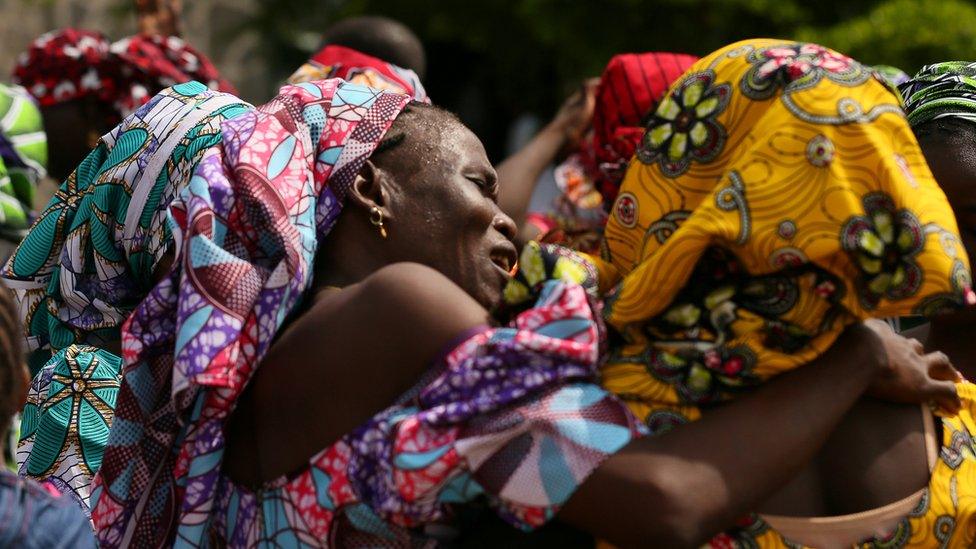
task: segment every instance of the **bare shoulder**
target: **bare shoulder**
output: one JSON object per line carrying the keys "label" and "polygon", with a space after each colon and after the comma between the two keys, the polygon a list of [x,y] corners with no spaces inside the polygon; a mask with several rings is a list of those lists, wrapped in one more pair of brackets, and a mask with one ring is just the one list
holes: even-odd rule
{"label": "bare shoulder", "polygon": [[[433,269],[418,264],[402,263],[387,266],[341,291],[321,290],[311,305],[288,325],[269,349],[232,422],[226,470],[235,479],[248,485],[267,481],[303,466],[308,458],[395,401],[427,374],[435,359],[468,330],[489,323],[490,314],[448,278]],[[254,448],[260,456],[260,468],[254,469]],[[308,417],[323,418],[309,424]]]}
{"label": "bare shoulder", "polygon": [[362,306],[416,322],[442,324],[447,321],[454,326],[443,326],[460,331],[488,322],[489,316],[487,311],[456,284],[438,271],[420,264],[403,262],[390,265],[378,270],[363,281],[353,296]]}
{"label": "bare shoulder", "polygon": [[455,283],[434,269],[415,263],[397,263],[379,269],[358,283],[316,302],[308,313],[294,323],[300,339],[314,334],[317,341],[328,339],[333,346],[355,346],[368,355],[378,350],[366,351],[380,341],[384,350],[403,359],[410,358],[427,363],[461,334],[473,328],[491,323],[490,314]]}

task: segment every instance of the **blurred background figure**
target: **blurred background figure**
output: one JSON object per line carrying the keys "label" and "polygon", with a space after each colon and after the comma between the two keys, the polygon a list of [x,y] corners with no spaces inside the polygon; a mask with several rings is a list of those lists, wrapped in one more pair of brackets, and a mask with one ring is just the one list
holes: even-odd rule
{"label": "blurred background figure", "polygon": [[51,176],[61,182],[97,142],[98,138],[164,88],[191,80],[197,80],[214,89],[231,92],[237,91],[229,82],[222,78],[207,57],[172,32],[178,32],[179,3],[166,3],[166,9],[140,10],[140,27],[149,30],[164,31],[168,34],[139,34],[111,43],[101,32],[71,28],[48,32],[33,40],[18,60],[13,73],[13,81],[27,89],[39,103],[49,138]]}
{"label": "blurred background figure", "polygon": [[[341,21],[366,15],[387,17],[408,27],[423,45],[426,70],[361,45],[344,44],[387,62],[416,71],[435,103],[455,112],[485,142],[491,161],[498,163],[507,156],[506,143],[517,119],[548,121],[583,79],[599,75],[613,55],[623,52],[674,51],[700,55],[743,38],[769,36],[813,41],[840,50],[866,63],[893,65],[911,74],[934,59],[968,59],[976,49],[976,6],[964,0],[825,0],[813,4],[804,0],[784,0],[772,3],[749,0],[617,0],[566,3],[552,0],[472,2],[458,3],[433,0],[330,0],[324,3],[295,0],[200,0],[183,4],[178,31],[190,43],[210,56],[220,73],[237,86],[243,98],[257,105],[273,96],[284,81],[323,47],[323,33]],[[134,0],[6,0],[0,4],[0,74],[9,74],[25,44],[45,31],[68,26],[95,29],[113,38],[137,33]]]}
{"label": "blurred background figure", "polygon": [[[909,122],[919,142],[927,163],[950,203],[958,224],[963,245],[971,258],[976,256],[976,196],[973,192],[973,181],[976,176],[976,61],[949,61],[929,64],[900,86]],[[958,368],[970,379],[976,378],[976,355],[971,334],[976,321],[976,315],[971,308],[956,313],[932,318],[930,323],[922,324],[915,319],[912,336],[924,342],[927,348],[935,348],[946,352]],[[908,323],[902,319],[902,329]]]}
{"label": "blurred background figure", "polygon": [[[71,498],[63,495],[52,485],[26,479],[0,466],[0,546],[29,548],[64,547],[95,548],[95,541],[89,523]],[[19,320],[9,293],[0,283],[0,449],[6,454],[8,428],[27,391],[29,379],[19,332]]]}
{"label": "blurred background figure", "polygon": [[408,28],[399,22],[383,17],[364,16],[343,20],[326,30],[321,48],[288,79],[288,83],[293,84],[336,77],[374,88],[412,95],[416,100],[427,101],[427,95],[421,82],[426,70],[426,56],[419,38]]}
{"label": "blurred background figure", "polygon": [[0,84],[0,260],[5,261],[25,235],[31,221],[30,215],[37,185],[46,176],[47,154],[47,145],[40,112],[33,97],[25,90],[18,86]]}
{"label": "blurred background figure", "polygon": [[[644,133],[644,123],[654,112],[672,82],[682,75],[698,58],[690,55],[661,52],[639,54],[621,54],[613,57],[600,78],[585,81],[581,89],[567,100],[554,119],[523,148],[498,165],[500,188],[499,204],[519,224],[521,240],[538,239],[595,254],[607,218],[605,213],[615,198],[626,167]],[[560,156],[563,160],[556,166],[550,166]]]}
{"label": "blurred background figure", "polygon": [[377,16],[361,16],[342,20],[331,26],[325,31],[320,49],[330,46],[340,46],[355,50],[412,71],[422,80],[426,75],[426,54],[420,39],[413,31],[403,24],[390,18]]}

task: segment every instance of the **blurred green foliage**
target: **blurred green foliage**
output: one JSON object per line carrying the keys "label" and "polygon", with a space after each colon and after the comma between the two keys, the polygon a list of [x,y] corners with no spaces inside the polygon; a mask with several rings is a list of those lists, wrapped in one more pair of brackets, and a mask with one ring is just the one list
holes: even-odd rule
{"label": "blurred green foliage", "polygon": [[457,111],[481,136],[497,159],[509,121],[522,112],[550,115],[568,91],[584,77],[598,75],[609,58],[617,52],[661,50],[705,54],[731,42],[750,37],[798,38],[823,43],[870,64],[882,63],[897,66],[910,73],[929,61],[976,58],[976,0],[615,0],[585,1],[563,0],[489,0],[483,1],[433,0],[258,0],[259,8],[248,26],[260,34],[276,77],[283,79],[316,47],[321,31],[337,19],[362,14],[378,14],[396,18],[414,29],[427,45],[429,60],[427,87],[435,101]]}
{"label": "blurred green foliage", "polygon": [[797,38],[821,43],[871,64],[894,64],[911,73],[929,62],[947,60],[970,60],[976,57],[976,5],[962,0],[887,0],[878,4],[862,15],[823,28],[801,27],[796,34]]}

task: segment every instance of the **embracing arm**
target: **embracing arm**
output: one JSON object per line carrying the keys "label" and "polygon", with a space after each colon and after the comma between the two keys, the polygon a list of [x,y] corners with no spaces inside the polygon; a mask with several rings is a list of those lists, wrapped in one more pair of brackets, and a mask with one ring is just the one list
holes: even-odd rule
{"label": "embracing arm", "polygon": [[[953,408],[954,390],[950,381],[936,381],[926,377],[912,381],[889,378],[903,373],[889,371],[887,356],[895,361],[912,357],[892,356],[892,344],[896,353],[910,353],[898,343],[883,342],[876,331],[861,324],[851,326],[823,356],[808,365],[774,379],[752,393],[662,436],[638,439],[607,460],[583,484],[558,514],[561,520],[620,546],[696,547],[747,514],[778,490],[813,457],[843,416],[870,386],[897,400],[899,390],[889,385],[915,384],[921,392]],[[940,369],[944,356],[918,355],[919,360],[925,361],[929,372]],[[953,374],[947,373],[941,379],[952,379]]]}
{"label": "embracing arm", "polygon": [[315,295],[309,308],[285,328],[269,350],[230,422],[225,470],[234,480],[252,486],[301,468],[310,457],[391,404],[421,380],[439,354],[469,330],[492,322],[488,312],[450,280],[431,268],[412,263],[397,263],[378,270],[367,278],[340,291],[325,289]]}

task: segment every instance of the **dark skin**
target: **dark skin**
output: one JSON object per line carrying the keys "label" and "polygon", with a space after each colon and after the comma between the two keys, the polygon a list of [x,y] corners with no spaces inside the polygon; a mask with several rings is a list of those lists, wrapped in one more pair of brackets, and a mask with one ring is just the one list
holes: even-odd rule
{"label": "dark skin", "polygon": [[[863,398],[846,414],[816,455],[788,484],[757,508],[760,512],[777,515],[811,517],[844,515],[881,507],[911,495],[928,484],[929,478],[922,414],[919,405],[906,402],[886,402],[868,396]],[[948,359],[943,353],[925,355],[930,362],[930,374],[939,379],[950,380],[956,374],[950,369]],[[923,345],[916,339],[900,340],[897,347],[887,346],[887,354],[907,357],[924,353]],[[877,320],[871,325],[878,330],[889,329]]]}
{"label": "dark skin", "polygon": [[[760,507],[763,512],[792,516],[822,516],[852,513],[882,506],[907,496],[928,484],[929,476],[921,411],[917,406],[900,405],[863,398],[845,417],[813,461],[779,493]],[[958,222],[963,244],[971,258],[976,249],[976,196],[972,191],[972,182],[976,176],[976,148],[972,145],[976,127],[968,128],[949,121],[935,121],[916,131],[921,147],[934,176],[946,194]],[[976,355],[971,336],[976,310],[968,308],[962,311],[934,318],[929,324],[910,331],[912,345],[919,349],[943,351],[957,368],[971,380],[976,376]]]}
{"label": "dark skin", "polygon": [[[437,123],[410,127],[405,146],[375,156],[358,177],[330,242],[318,252],[311,302],[271,347],[230,424],[224,470],[239,483],[254,486],[303,467],[310,457],[391,403],[421,378],[434,358],[463,332],[490,322],[489,310],[498,302],[505,281],[503,255],[513,254],[514,223],[495,204],[493,172],[480,143],[464,126],[439,114],[421,113]],[[695,423],[660,437],[637,440],[606,461],[575,493],[559,515],[559,520],[618,545],[692,546],[701,543],[770,496],[810,460],[854,403],[870,388],[889,399],[920,402],[935,397],[957,407],[952,383],[935,381],[929,371],[942,357],[924,356],[898,335],[858,324],[848,329],[834,348],[814,364],[778,378],[766,386]],[[367,219],[372,207],[382,208],[390,236],[384,240]],[[749,440],[753,450],[743,453],[740,441]]]}
{"label": "dark skin", "polygon": [[[257,435],[260,460],[244,463],[229,458],[226,469],[236,475],[243,465],[261,465],[251,481],[272,478],[300,467],[312,454],[376,413],[417,382],[438,352],[455,336],[473,326],[491,324],[490,311],[500,300],[499,290],[508,279],[507,269],[516,262],[513,222],[497,208],[495,174],[477,138],[460,124],[438,113],[447,130],[431,125],[415,124],[417,131],[401,145],[368,161],[348,196],[346,210],[317,255],[311,304],[301,318],[285,329],[265,359],[231,427],[241,446],[252,447],[251,437]],[[318,341],[333,348],[327,363],[310,369],[307,382],[295,388],[282,373],[307,357],[306,341]],[[331,402],[328,421],[317,422],[309,435],[288,419],[304,411],[310,401]],[[285,391],[295,389],[300,393],[275,406],[276,412],[253,414]],[[355,345],[348,343],[362,339],[363,325],[372,333],[385,333],[383,344]],[[374,206],[382,211],[388,237],[384,238],[369,220]],[[296,451],[282,452],[271,450],[280,444]],[[374,375],[361,375],[368,370],[384,377],[380,385]],[[230,436],[232,454],[236,437]],[[424,113],[402,116],[431,116]]]}
{"label": "dark skin", "polygon": [[[956,218],[963,244],[971,261],[976,255],[976,196],[973,192],[973,183],[976,179],[976,147],[972,144],[976,135],[976,125],[963,121],[946,122],[934,121],[916,130],[923,153],[934,176],[945,193]],[[972,335],[972,327],[976,321],[976,308],[970,307],[962,311],[933,318],[929,324],[916,329],[912,335],[925,342],[926,348],[945,351],[968,379],[976,379],[976,355]]]}
{"label": "dark skin", "polygon": [[49,159],[49,176],[62,183],[93,148],[100,137],[112,129],[122,119],[111,106],[105,104],[92,96],[88,96],[50,106],[42,107],[41,112],[48,141]]}
{"label": "dark skin", "polygon": [[147,35],[180,36],[181,32],[181,26],[182,0],[135,0],[139,33]]}
{"label": "dark skin", "polygon": [[367,15],[343,19],[330,26],[324,33],[322,47],[329,45],[337,45],[350,48],[405,68],[413,70],[422,81],[425,77],[427,64],[423,45],[418,37],[407,27],[398,21],[385,17]]}

